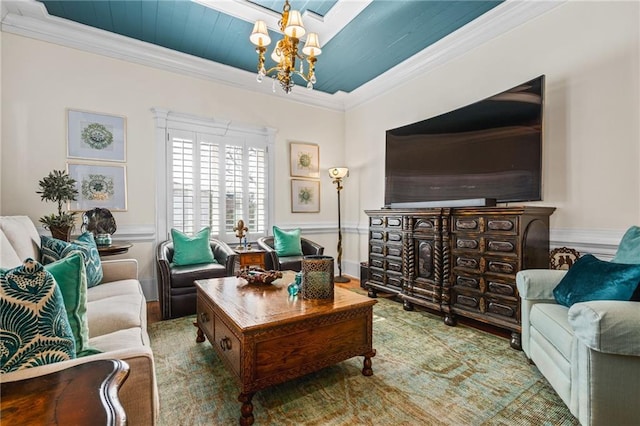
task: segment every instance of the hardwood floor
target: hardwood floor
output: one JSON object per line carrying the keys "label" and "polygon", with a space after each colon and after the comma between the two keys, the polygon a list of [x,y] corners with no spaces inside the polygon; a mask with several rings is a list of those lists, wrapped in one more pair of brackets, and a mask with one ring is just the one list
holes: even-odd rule
{"label": "hardwood floor", "polygon": [[[162,320],[161,316],[161,312],[160,308],[159,301],[148,301],[147,304],[147,321],[149,325]],[[360,288],[360,281],[352,277],[350,283],[340,283],[335,285],[345,288]]]}

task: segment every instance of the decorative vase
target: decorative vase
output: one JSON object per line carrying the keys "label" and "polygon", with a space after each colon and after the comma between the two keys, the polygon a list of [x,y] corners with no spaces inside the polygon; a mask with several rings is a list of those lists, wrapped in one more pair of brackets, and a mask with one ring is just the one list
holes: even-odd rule
{"label": "decorative vase", "polygon": [[99,234],[95,237],[95,241],[97,245],[102,246],[108,246],[112,244],[112,238],[110,234],[104,233],[103,234]]}
{"label": "decorative vase", "polygon": [[50,226],[49,229],[51,233],[52,237],[60,240],[67,241],[67,242],[71,240],[71,235],[72,227],[68,226],[64,226],[60,227],[56,226]]}
{"label": "decorative vase", "polygon": [[306,299],[333,299],[334,295],[334,258],[329,256],[314,255],[312,256],[305,256],[302,261],[302,296]]}

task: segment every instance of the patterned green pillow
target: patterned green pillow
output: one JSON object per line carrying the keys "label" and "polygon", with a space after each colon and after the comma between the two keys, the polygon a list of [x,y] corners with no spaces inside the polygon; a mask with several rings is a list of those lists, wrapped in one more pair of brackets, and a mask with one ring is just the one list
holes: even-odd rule
{"label": "patterned green pillow", "polygon": [[83,261],[83,257],[81,251],[74,251],[64,258],[58,261],[45,265],[45,269],[52,274],[61,292],[63,298],[67,316],[74,337],[76,349],[76,357],[80,357],[98,353],[99,351],[89,346],[89,332],[87,314],[87,281],[86,270]]}
{"label": "patterned green pillow", "polygon": [[67,360],[75,358],[75,343],[66,313],[62,295],[52,275],[39,263],[29,258],[22,265],[12,269],[0,271],[0,335],[2,343],[0,353],[0,374]]}
{"label": "patterned green pillow", "polygon": [[41,259],[43,264],[48,264],[64,258],[72,252],[78,250],[82,253],[86,270],[87,278],[87,286],[90,288],[100,284],[103,278],[103,274],[101,262],[98,250],[92,233],[85,232],[72,242],[67,242],[57,239],[45,236],[41,236]]}

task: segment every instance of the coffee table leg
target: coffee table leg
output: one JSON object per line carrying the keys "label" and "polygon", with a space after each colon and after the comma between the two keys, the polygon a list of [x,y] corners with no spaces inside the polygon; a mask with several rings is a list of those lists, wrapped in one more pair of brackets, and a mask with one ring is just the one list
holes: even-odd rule
{"label": "coffee table leg", "polygon": [[238,401],[242,403],[241,411],[240,424],[242,426],[248,426],[254,424],[253,410],[253,406],[251,402],[252,396],[253,398],[254,393],[241,393],[238,398]]}
{"label": "coffee table leg", "polygon": [[205,340],[204,334],[202,330],[199,326],[197,322],[194,322],[193,324],[196,328],[197,326],[197,333],[196,342],[199,343],[204,342]]}
{"label": "coffee table leg", "polygon": [[371,358],[375,356],[376,355],[376,351],[374,348],[372,351],[364,355],[364,362],[363,366],[362,373],[365,376],[369,376],[373,375],[372,364]]}

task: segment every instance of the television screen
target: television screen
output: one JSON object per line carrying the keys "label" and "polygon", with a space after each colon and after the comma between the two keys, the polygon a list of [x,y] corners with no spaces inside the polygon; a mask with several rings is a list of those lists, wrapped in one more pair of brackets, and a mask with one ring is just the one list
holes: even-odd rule
{"label": "television screen", "polygon": [[495,199],[497,203],[541,200],[541,170],[544,75],[535,79],[488,98],[444,114],[386,132],[385,191],[385,206],[390,207],[436,201],[476,199],[480,198]]}

